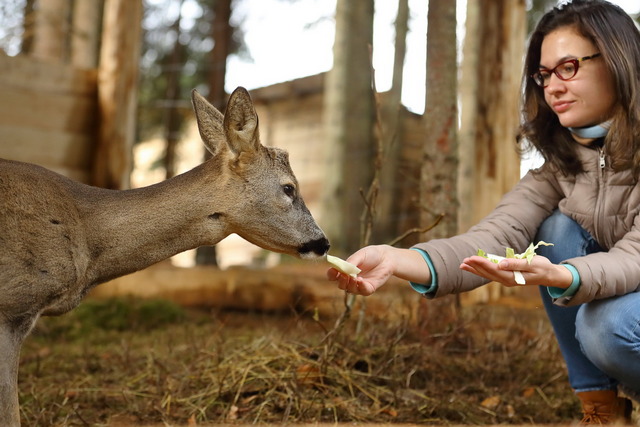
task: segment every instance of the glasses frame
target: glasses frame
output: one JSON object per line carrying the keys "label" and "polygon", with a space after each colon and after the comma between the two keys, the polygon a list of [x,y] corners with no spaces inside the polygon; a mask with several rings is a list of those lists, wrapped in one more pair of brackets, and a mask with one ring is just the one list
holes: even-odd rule
{"label": "glasses frame", "polygon": [[[595,53],[595,54],[579,58],[570,59],[562,62],[556,65],[553,69],[541,68],[530,76],[536,84],[540,87],[545,88],[549,85],[550,79],[549,77],[549,82],[545,85],[542,77],[540,73],[544,71],[549,73],[549,76],[554,73],[561,81],[566,81],[570,80],[576,76],[578,72],[580,62],[586,61],[601,56],[601,53]],[[566,78],[562,77],[558,71],[558,68],[568,63],[573,63],[575,70],[574,74],[570,77]]]}

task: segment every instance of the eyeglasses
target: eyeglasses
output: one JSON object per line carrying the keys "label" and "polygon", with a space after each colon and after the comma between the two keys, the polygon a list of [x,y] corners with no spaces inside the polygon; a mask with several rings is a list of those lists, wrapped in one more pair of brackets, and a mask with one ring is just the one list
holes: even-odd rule
{"label": "eyeglasses", "polygon": [[552,73],[556,75],[561,80],[566,81],[572,79],[577,73],[579,69],[579,63],[588,60],[601,56],[601,53],[597,53],[590,56],[586,56],[581,58],[567,60],[559,64],[551,70],[544,68],[539,68],[541,69],[531,75],[532,78],[538,86],[545,88],[549,85]]}

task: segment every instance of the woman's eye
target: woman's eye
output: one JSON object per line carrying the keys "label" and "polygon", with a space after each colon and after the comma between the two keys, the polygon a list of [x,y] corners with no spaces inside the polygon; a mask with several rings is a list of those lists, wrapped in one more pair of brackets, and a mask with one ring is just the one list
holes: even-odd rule
{"label": "woman's eye", "polygon": [[563,74],[570,74],[575,73],[575,66],[571,63],[567,63],[562,65],[561,70]]}
{"label": "woman's eye", "polygon": [[284,192],[288,197],[293,198],[295,194],[295,189],[293,185],[287,184],[285,185],[283,185],[283,190]]}

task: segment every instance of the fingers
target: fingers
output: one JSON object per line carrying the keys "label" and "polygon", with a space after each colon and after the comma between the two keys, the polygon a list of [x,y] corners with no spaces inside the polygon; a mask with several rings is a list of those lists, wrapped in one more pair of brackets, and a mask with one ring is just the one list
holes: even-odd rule
{"label": "fingers", "polygon": [[357,277],[355,278],[351,276],[335,271],[337,272],[337,276],[334,280],[338,282],[338,288],[352,294],[367,296],[372,295],[375,291],[375,287],[371,284],[366,282],[361,278]]}
{"label": "fingers", "polygon": [[500,272],[494,269],[493,270],[480,267],[477,267],[467,264],[462,263],[460,267],[463,270],[484,278],[491,281],[497,281],[503,283],[508,283],[509,280],[512,279],[513,275],[512,273],[504,273],[500,274]]}
{"label": "fingers", "polygon": [[376,289],[372,284],[365,282],[361,277],[355,277],[345,274],[334,268],[329,268],[326,274],[327,280],[338,282],[338,288],[347,292],[348,293],[358,295],[368,296],[374,293]]}
{"label": "fingers", "polygon": [[328,280],[331,281],[337,281],[339,277],[340,273],[337,269],[333,268],[329,268],[327,271],[326,275]]}
{"label": "fingers", "polygon": [[526,260],[522,266],[520,260],[503,260],[498,264],[490,261],[482,257],[474,256],[473,257],[465,258],[460,266],[462,270],[466,271],[485,278],[491,281],[498,282],[506,286],[516,286],[517,284],[514,275],[514,271],[523,271],[527,269]]}

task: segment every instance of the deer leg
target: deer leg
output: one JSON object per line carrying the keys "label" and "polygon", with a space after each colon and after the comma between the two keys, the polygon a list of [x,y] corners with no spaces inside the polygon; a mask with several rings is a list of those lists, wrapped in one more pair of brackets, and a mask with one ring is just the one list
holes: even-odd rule
{"label": "deer leg", "polygon": [[0,325],[0,426],[12,427],[16,427],[20,426],[20,422],[18,382],[18,375],[20,351],[24,339],[31,329],[36,320],[37,316],[10,321],[4,319]]}

